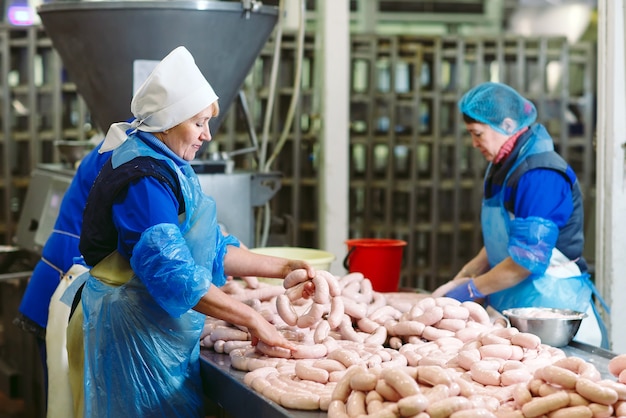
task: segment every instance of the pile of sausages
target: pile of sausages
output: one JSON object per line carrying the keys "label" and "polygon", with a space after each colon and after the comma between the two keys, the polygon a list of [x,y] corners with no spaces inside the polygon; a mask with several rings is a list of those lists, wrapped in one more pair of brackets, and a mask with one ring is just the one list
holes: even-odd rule
{"label": "pile of sausages", "polygon": [[412,302],[394,300],[394,294],[375,293],[369,280],[358,272],[339,277],[320,270],[314,279],[315,293],[309,299],[302,296],[307,279],[305,271],[295,271],[285,278],[283,287],[259,283],[242,285],[236,281],[227,283],[223,290],[254,307],[299,348],[294,352],[260,343],[253,348],[246,330],[208,317],[200,344],[230,356],[232,367],[247,372],[243,383],[285,408],[327,411],[329,418],[374,417],[458,418],[473,417],[521,418],[540,417],[600,418],[626,416],[626,355],[616,356],[609,364],[609,370],[617,379],[603,379],[594,365],[576,357],[567,357],[562,350],[543,344],[537,336],[520,331],[499,320],[494,320],[481,305],[473,302],[460,302],[450,298],[425,296]]}

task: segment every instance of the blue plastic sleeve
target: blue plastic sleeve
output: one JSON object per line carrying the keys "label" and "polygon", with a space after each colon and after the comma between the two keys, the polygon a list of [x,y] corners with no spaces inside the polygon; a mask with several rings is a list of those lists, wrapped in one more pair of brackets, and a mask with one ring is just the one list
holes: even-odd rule
{"label": "blue plastic sleeve", "polygon": [[224,270],[224,258],[227,252],[227,246],[232,245],[237,247],[241,246],[239,240],[235,237],[231,235],[224,236],[218,227],[217,235],[218,233],[218,240],[216,248],[216,255],[212,269],[213,284],[219,287],[223,286],[226,282],[227,276]]}
{"label": "blue plastic sleeve", "polygon": [[159,224],[145,230],[134,249],[130,260],[131,266],[136,275],[141,279],[151,295],[164,310],[174,317],[179,317],[197,304],[202,296],[207,292],[212,280],[212,274],[208,269],[196,264],[180,230],[176,225],[168,224]]}
{"label": "blue plastic sleeve", "polygon": [[559,234],[558,226],[553,221],[538,217],[530,217],[526,218],[516,218],[510,222],[510,235],[508,247],[508,253],[514,261],[534,274],[543,274],[549,265],[551,256]]}

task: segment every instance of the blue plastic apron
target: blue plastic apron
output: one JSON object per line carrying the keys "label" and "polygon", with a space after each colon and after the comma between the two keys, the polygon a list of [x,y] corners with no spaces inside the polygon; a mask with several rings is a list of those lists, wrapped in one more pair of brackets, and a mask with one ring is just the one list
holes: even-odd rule
{"label": "blue plastic apron", "polygon": [[[141,280],[133,274],[129,281],[119,284],[106,283],[90,275],[83,292],[85,365],[85,416],[94,417],[203,417],[202,383],[200,375],[199,340],[206,316],[190,309],[178,317],[172,316],[160,306]],[[189,172],[183,172],[171,162],[178,175],[186,206],[185,218],[179,227],[196,263],[210,269],[216,252],[216,230],[219,234],[214,200],[202,193],[197,177],[188,166]],[[116,166],[140,154],[166,159],[139,140],[124,143],[114,156]]]}
{"label": "blue plastic apron", "polygon": [[[608,341],[606,329],[591,297],[595,295],[608,312],[608,308],[591,282],[587,273],[566,278],[556,277],[551,274],[552,267],[548,267],[544,274],[540,275],[532,274],[523,281],[512,287],[488,295],[487,303],[500,312],[506,309],[520,307],[536,307],[565,308],[585,312],[591,306],[598,322],[602,336],[602,348],[608,348]],[[509,256],[508,249],[510,223],[514,216],[506,210],[504,203],[504,186],[498,193],[489,198],[483,199],[481,214],[481,223],[484,243],[491,269]],[[517,161],[509,171],[503,183],[505,185],[511,175],[524,159],[534,154],[549,151],[553,149],[551,140],[541,135],[544,131],[540,131],[538,135],[529,140],[520,151]]]}

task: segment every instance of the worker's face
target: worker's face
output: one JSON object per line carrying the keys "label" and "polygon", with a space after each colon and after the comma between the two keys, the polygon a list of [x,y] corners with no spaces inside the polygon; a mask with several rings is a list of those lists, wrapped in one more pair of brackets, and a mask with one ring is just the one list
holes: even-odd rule
{"label": "worker's face", "polygon": [[173,151],[177,155],[187,161],[191,161],[195,158],[196,154],[202,145],[204,141],[210,141],[212,138],[209,128],[209,120],[214,116],[215,110],[214,106],[210,105],[209,107],[187,120],[165,131],[160,137],[167,147]]}
{"label": "worker's face", "polygon": [[472,139],[472,145],[474,148],[478,148],[486,160],[490,162],[494,160],[503,144],[506,142],[509,136],[501,133],[493,129],[488,125],[480,123],[466,123],[466,127]]}

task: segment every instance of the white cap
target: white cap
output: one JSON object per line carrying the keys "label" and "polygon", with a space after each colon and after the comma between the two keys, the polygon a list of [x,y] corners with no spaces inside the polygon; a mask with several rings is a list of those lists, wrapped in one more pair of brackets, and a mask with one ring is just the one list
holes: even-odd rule
{"label": "white cap", "polygon": [[216,101],[218,97],[195,63],[194,58],[185,47],[179,46],[167,55],[154,69],[135,93],[131,102],[131,111],[135,119],[131,123],[121,122],[110,125],[100,152],[105,152],[116,148],[127,139],[126,133],[129,129],[150,132],[162,132],[179,124],[200,112]]}

